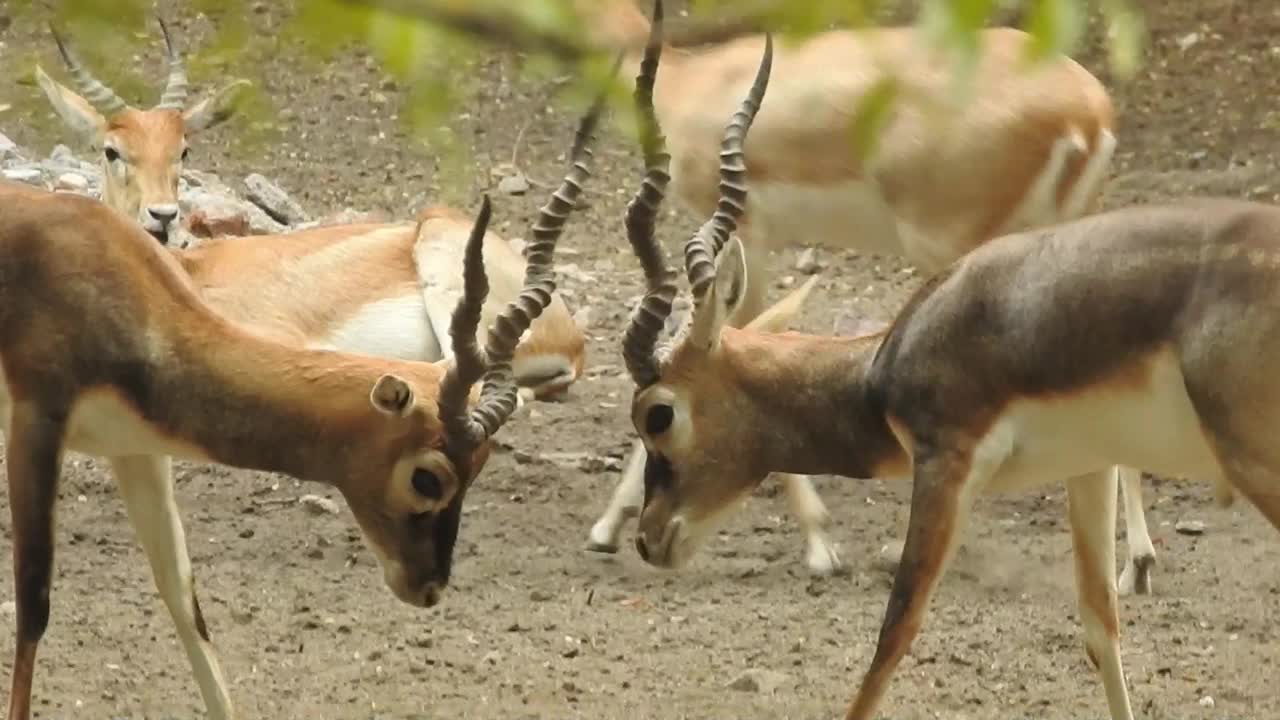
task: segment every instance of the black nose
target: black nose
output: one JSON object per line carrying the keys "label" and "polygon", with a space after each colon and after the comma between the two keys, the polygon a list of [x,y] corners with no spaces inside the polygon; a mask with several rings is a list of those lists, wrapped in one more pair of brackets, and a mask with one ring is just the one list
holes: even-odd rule
{"label": "black nose", "polygon": [[163,225],[168,225],[174,220],[178,213],[177,207],[163,207],[149,207],[147,211],[151,217]]}
{"label": "black nose", "polygon": [[638,535],[635,539],[635,543],[636,549],[641,559],[647,562],[649,559],[649,555],[646,544],[643,537]]}

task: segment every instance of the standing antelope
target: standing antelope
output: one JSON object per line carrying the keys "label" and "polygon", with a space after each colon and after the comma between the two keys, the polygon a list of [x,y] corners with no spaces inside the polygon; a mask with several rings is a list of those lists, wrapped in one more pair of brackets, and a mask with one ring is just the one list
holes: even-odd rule
{"label": "standing antelope", "polygon": [[[517,341],[553,298],[553,251],[587,175],[588,141],[601,108],[598,102],[580,123],[571,155],[572,169],[540,213],[534,225],[522,290],[491,323],[483,352],[476,337],[489,287],[482,258],[490,207],[486,197],[466,245],[463,290],[451,321],[452,361],[434,363],[410,362],[287,345],[233,323],[205,302],[175,259],[131,222],[93,200],[0,183],[0,416],[6,437],[17,610],[16,646],[9,711],[10,720],[28,718],[36,650],[48,622],[53,556],[54,503],[63,453],[68,450],[108,457],[162,597],[177,628],[211,717],[232,717],[230,698],[199,607],[171,480],[171,456],[288,474],[339,488],[382,567],[386,585],[405,603],[426,607],[436,604],[449,579],[464,494],[488,458],[490,438],[517,408],[518,392],[511,368]],[[469,410],[472,387],[484,376],[476,406]]]}
{"label": "standing antelope", "polygon": [[[817,244],[902,256],[929,274],[997,235],[1082,215],[1097,198],[1115,147],[1111,100],[1099,80],[1065,55],[1028,68],[1021,63],[1031,36],[1011,28],[986,29],[981,33],[982,57],[974,72],[971,98],[961,107],[949,107],[952,72],[947,58],[934,54],[918,31],[906,27],[823,32],[801,43],[780,47],[770,100],[755,120],[746,154],[751,193],[738,224],[750,280],[728,324],[737,327],[757,316],[766,303],[768,252],[793,244]],[[698,49],[673,48],[663,43],[661,0],[656,0],[651,24],[631,0],[580,3],[589,31],[598,45],[631,47],[623,66],[639,73],[646,45],[662,51],[662,74],[652,89],[653,110],[669,143],[669,182],[680,202],[701,216],[712,212],[718,199],[719,134],[749,85],[765,39],[758,34]],[[1122,471],[1129,555],[1122,577],[1122,592],[1148,593],[1155,556],[1143,511],[1139,473]],[[808,567],[823,575],[840,563],[824,531],[828,513],[807,477],[782,474],[783,487],[806,537]],[[624,522],[636,514],[642,498],[641,448],[637,442],[606,510],[591,529],[588,548],[615,553]],[[852,142],[859,105],[878,84],[891,78],[899,84],[898,103],[880,134],[874,156],[862,157]]]}
{"label": "standing antelope", "polygon": [[[416,222],[337,225],[275,235],[216,239],[173,252],[207,301],[227,318],[297,345],[409,360],[435,361],[449,356],[448,317],[462,290],[458,272],[472,223],[464,214],[445,206],[425,209]],[[178,217],[178,181],[187,146],[184,131],[205,128],[231,115],[234,83],[201,104],[183,112],[187,84],[183,61],[164,22],[159,20],[169,59],[169,82],[160,105],[151,110],[134,110],[82,67],[59,34],[53,33],[60,53],[82,95],[59,84],[37,67],[37,77],[52,104],[70,126],[87,134],[95,145],[103,147],[103,202],[139,222],[166,246]],[[585,362],[585,335],[558,293],[515,351],[514,372],[524,398],[551,399],[562,395],[581,376]],[[491,233],[485,238],[485,264],[493,288],[484,309],[486,323],[521,290],[525,261],[503,238]]]}
{"label": "standing antelope", "polygon": [[747,100],[724,132],[718,209],[685,246],[684,259],[695,307],[685,331],[666,352],[656,347],[678,287],[651,228],[665,178],[660,135],[648,133],[645,182],[627,217],[628,237],[643,267],[648,290],[624,334],[622,356],[636,387],[630,414],[646,451],[637,551],[651,565],[674,568],[687,560],[727,508],[773,472],[824,473],[858,478],[913,476],[913,490],[905,541],[874,655],[846,719],[871,720],[894,671],[923,624],[929,599],[962,536],[975,496],[1066,482],[1078,597],[1087,655],[1100,672],[1112,720],[1133,718],[1121,663],[1115,565],[1116,465],[1211,481],[1244,495],[1280,530],[1280,454],[1272,435],[1280,419],[1280,385],[1269,359],[1280,354],[1280,208],[1235,201],[1189,200],[1177,205],[1128,208],[991,240],[940,272],[914,294],[887,330],[852,339],[734,329],[727,321],[744,300],[749,279],[743,243],[731,235],[747,199],[743,141],[768,79],[770,51],[767,39],[764,61]]}

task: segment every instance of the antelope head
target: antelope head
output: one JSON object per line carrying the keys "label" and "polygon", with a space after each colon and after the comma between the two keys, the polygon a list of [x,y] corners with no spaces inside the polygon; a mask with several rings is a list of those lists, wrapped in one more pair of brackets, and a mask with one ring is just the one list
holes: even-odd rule
{"label": "antelope head", "polygon": [[[772,38],[767,36],[764,52],[751,91],[726,127],[721,147],[720,202],[714,214],[687,243],[684,254],[695,305],[689,320],[673,348],[656,347],[677,292],[676,277],[654,235],[654,222],[669,178],[669,156],[653,107],[653,89],[662,45],[649,42],[636,81],[635,96],[646,170],[641,187],[626,211],[627,237],[644,270],[648,290],[633,315],[623,341],[623,358],[636,387],[631,407],[632,420],[645,445],[644,502],[636,545],[641,557],[654,564],[675,568],[686,562],[723,510],[765,478],[768,472],[755,464],[756,448],[737,446],[741,436],[722,426],[734,416],[742,393],[728,385],[735,380],[725,373],[719,338],[726,321],[743,297],[747,275],[742,247],[734,234],[746,198],[744,140],[766,91],[772,60]],[[655,13],[652,34],[661,33],[661,14]]]}
{"label": "antelope head", "polygon": [[[486,464],[492,435],[510,418],[521,402],[512,363],[520,338],[549,305],[556,288],[553,265],[555,248],[589,174],[590,141],[603,106],[602,96],[579,122],[570,156],[572,165],[563,181],[540,210],[527,247],[524,282],[520,293],[492,320],[483,350],[476,336],[489,286],[483,262],[483,244],[490,216],[489,197],[485,196],[467,243],[464,259],[464,288],[449,324],[453,353],[438,387],[435,405],[416,399],[409,383],[393,375],[382,376],[373,388],[370,399],[375,408],[395,420],[404,417],[403,451],[392,454],[395,458],[387,487],[366,498],[367,487],[342,490],[382,566],[387,585],[403,602],[430,607],[448,582],[466,489]],[[474,385],[482,382],[475,404],[471,403]]]}
{"label": "antelope head", "polygon": [[79,93],[53,80],[39,65],[36,69],[37,80],[62,120],[101,153],[100,162],[103,181],[103,202],[136,221],[149,233],[166,246],[179,219],[178,182],[188,152],[187,135],[215,126],[232,115],[237,92],[250,82],[239,78],[191,107],[186,106],[188,84],[184,62],[163,19],[158,19],[167,52],[168,80],[158,105],[146,110],[131,107],[118,94],[91,75],[77,59],[62,36],[51,27],[54,40]]}

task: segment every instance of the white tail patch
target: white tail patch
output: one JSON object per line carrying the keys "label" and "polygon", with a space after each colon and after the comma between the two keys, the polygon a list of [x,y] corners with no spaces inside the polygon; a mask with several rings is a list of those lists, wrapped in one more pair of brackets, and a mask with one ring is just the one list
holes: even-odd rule
{"label": "white tail patch", "polygon": [[364,306],[317,344],[323,347],[330,347],[351,353],[404,360],[435,361],[441,357],[441,347],[432,329],[423,297],[414,291],[404,295],[377,301]]}

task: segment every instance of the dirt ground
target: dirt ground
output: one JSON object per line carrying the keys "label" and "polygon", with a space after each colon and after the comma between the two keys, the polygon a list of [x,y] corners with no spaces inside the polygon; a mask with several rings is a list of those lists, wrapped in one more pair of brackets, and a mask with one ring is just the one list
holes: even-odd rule
{"label": "dirt ground", "polygon": [[[273,501],[315,491],[340,500],[336,492],[265,474],[182,464],[177,483],[204,613],[244,718],[831,718],[840,716],[872,652],[889,582],[875,555],[905,525],[907,486],[824,477],[817,485],[833,514],[832,533],[851,572],[831,579],[810,580],[803,564],[801,538],[774,486],[761,490],[685,572],[667,575],[646,567],[629,547],[614,557],[584,552],[585,535],[617,480],[618,471],[585,471],[545,460],[547,453],[576,452],[622,457],[632,436],[625,412],[631,387],[621,371],[616,339],[641,279],[620,235],[621,211],[637,177],[638,157],[615,133],[604,133],[588,207],[562,241],[565,291],[574,305],[592,307],[590,371],[564,404],[538,404],[531,416],[501,432],[504,444],[469,497],[453,584],[440,607],[422,612],[399,603],[387,589],[348,512],[319,518]],[[924,632],[897,674],[882,714],[895,719],[1100,718],[1107,712],[1100,681],[1086,661],[1075,605],[1063,488],[1055,486],[1033,495],[982,499],[961,556],[943,582]],[[318,72],[299,72],[294,49],[255,59],[281,114],[279,144],[247,152],[234,121],[195,140],[191,165],[237,180],[252,171],[265,171],[316,213],[352,206],[406,215],[417,197],[492,185],[486,164],[507,161],[523,127],[520,162],[534,179],[554,181],[573,117],[546,102],[548,88],[510,82],[511,58],[496,55],[482,64],[483,96],[453,123],[478,153],[473,178],[437,178],[430,155],[391,118],[402,90],[384,86],[367,58],[349,53]],[[1276,535],[1247,503],[1217,509],[1206,486],[1156,480],[1145,487],[1158,556],[1154,595],[1123,600],[1123,649],[1136,713],[1147,720],[1274,718],[1280,716],[1280,575]],[[1153,43],[1140,76],[1121,85],[1105,70],[1097,26],[1080,59],[1114,88],[1121,143],[1106,206],[1197,192],[1275,200],[1280,184],[1270,156],[1280,142],[1280,6],[1259,0],[1168,0],[1144,3]],[[68,459],[61,495],[52,622],[41,652],[36,688],[39,717],[194,717],[203,710],[194,681],[103,464],[77,455]],[[823,277],[799,327],[825,333],[851,317],[888,318],[918,281],[895,259],[822,251]],[[3,80],[2,131],[42,152],[69,138],[34,87]],[[41,27],[19,21],[1,34],[3,64],[57,60]],[[497,197],[498,231],[521,236],[543,193]],[[748,670],[766,671],[778,687],[744,692],[726,686]],[[686,214],[668,219],[660,231],[673,248],[698,221]],[[176,27],[193,47],[207,35],[209,23],[184,12]],[[0,664],[11,670],[12,619],[0,619]],[[1201,519],[1208,529],[1198,538],[1173,532],[1178,519]],[[265,37],[286,11],[262,2]],[[792,274],[797,249],[776,257],[778,276]],[[157,48],[143,64],[160,83]],[[0,599],[13,597],[10,573],[4,572]]]}

